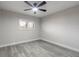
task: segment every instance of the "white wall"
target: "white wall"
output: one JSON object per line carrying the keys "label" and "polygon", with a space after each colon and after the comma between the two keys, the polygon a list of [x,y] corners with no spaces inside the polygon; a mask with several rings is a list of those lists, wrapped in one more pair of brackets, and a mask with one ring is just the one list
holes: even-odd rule
{"label": "white wall", "polygon": [[1,29],[3,28],[1,27],[2,21],[1,23],[2,19],[2,14],[1,16],[2,12],[0,10],[0,41],[2,37],[2,33],[1,35],[2,31]]}
{"label": "white wall", "polygon": [[73,7],[62,11],[56,13],[52,15],[47,16],[41,19],[41,25],[42,31],[41,29],[42,33],[42,38],[50,42],[55,42],[64,46],[71,47],[71,48],[79,50],[79,6],[75,6],[77,7]]}
{"label": "white wall", "polygon": [[[0,13],[1,11],[0,16],[0,46],[3,45],[5,45],[18,42],[25,41],[25,42],[34,40],[39,38],[39,28],[40,30],[39,23],[39,19],[34,17],[21,14],[13,12],[1,10]],[[34,29],[30,30],[25,30],[23,31],[19,29],[19,23],[18,25],[19,19],[23,19],[27,21],[31,21],[34,22],[35,26]]]}

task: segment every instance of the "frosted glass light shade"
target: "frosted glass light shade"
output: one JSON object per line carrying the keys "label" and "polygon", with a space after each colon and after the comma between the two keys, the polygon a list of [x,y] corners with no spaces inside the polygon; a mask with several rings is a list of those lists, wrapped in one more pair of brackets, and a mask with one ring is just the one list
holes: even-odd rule
{"label": "frosted glass light shade", "polygon": [[35,7],[31,10],[33,10],[33,12],[37,12],[38,10],[39,9]]}

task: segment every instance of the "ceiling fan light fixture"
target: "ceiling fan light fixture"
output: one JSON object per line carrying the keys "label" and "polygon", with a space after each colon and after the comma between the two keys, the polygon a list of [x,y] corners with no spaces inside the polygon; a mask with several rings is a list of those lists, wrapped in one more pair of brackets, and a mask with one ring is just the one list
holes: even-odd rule
{"label": "ceiling fan light fixture", "polygon": [[37,12],[38,10],[38,8],[36,7],[34,7],[32,8],[33,12]]}
{"label": "ceiling fan light fixture", "polygon": [[32,4],[27,1],[23,1],[31,7],[33,8],[29,9],[25,9],[24,11],[32,10],[35,15],[37,12],[38,11],[46,12],[48,10],[44,9],[40,9],[38,8],[46,4],[46,1],[42,1],[40,4],[36,3],[36,2]]}

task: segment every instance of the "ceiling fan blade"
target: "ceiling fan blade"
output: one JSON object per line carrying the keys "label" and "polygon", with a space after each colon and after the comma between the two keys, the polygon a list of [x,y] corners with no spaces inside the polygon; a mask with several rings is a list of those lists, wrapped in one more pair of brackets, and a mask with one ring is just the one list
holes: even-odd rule
{"label": "ceiling fan blade", "polygon": [[48,10],[42,9],[38,9],[41,11],[46,12]]}
{"label": "ceiling fan blade", "polygon": [[25,3],[32,7],[33,7],[32,4],[31,5],[28,1],[24,1]]}
{"label": "ceiling fan blade", "polygon": [[38,7],[42,6],[46,4],[46,1],[41,2],[38,6]]}
{"label": "ceiling fan blade", "polygon": [[24,11],[33,10],[31,9],[24,9]]}

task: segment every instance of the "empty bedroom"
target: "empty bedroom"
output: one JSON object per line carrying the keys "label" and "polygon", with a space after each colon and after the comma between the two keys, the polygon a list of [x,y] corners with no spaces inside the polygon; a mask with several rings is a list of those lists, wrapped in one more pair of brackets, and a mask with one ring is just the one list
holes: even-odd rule
{"label": "empty bedroom", "polygon": [[0,1],[0,57],[79,57],[79,1]]}

